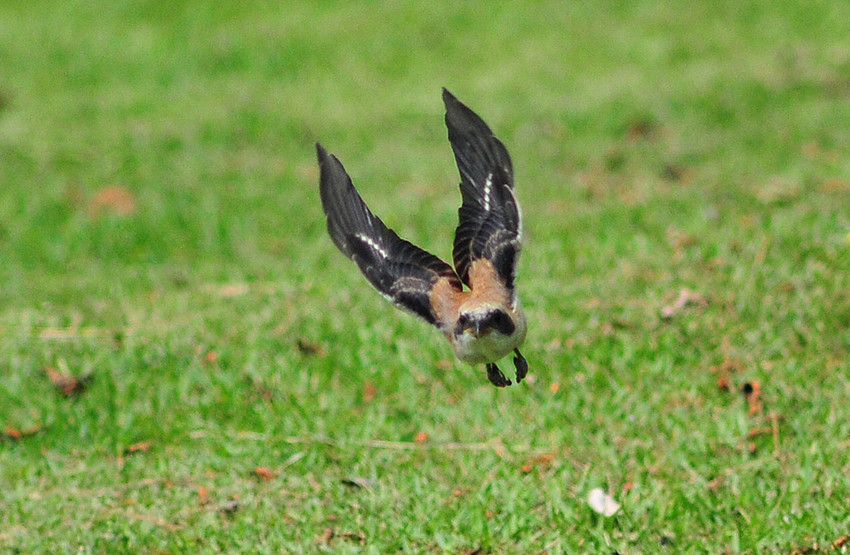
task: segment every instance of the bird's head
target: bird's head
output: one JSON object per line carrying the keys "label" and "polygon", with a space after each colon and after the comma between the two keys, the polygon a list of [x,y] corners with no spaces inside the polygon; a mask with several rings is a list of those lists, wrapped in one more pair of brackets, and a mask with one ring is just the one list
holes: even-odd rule
{"label": "bird's head", "polygon": [[454,331],[455,335],[461,335],[465,333],[469,333],[476,337],[480,337],[488,334],[494,331],[506,336],[512,335],[516,329],[516,324],[508,313],[503,308],[496,308],[489,307],[472,309],[460,312]]}

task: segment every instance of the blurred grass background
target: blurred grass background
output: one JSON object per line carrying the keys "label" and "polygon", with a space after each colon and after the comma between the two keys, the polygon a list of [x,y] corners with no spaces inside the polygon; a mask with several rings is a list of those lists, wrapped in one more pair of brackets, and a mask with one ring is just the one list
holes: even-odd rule
{"label": "blurred grass background", "polygon": [[[850,530],[850,422],[848,373],[850,233],[850,4],[699,1],[677,10],[662,2],[418,3],[223,3],[188,0],[181,2],[6,2],[0,6],[0,427],[0,547],[11,552],[214,552],[699,553],[826,552]],[[456,173],[442,120],[441,85],[483,116],[512,152],[527,234],[518,285],[531,322],[526,348],[533,378],[523,386],[496,391],[482,372],[457,363],[440,335],[382,302],[327,238],[318,197],[315,140],[340,157],[372,209],[403,236],[447,259],[459,201]],[[623,505],[617,516],[603,519],[584,502],[592,487],[603,487]],[[56,389],[57,376],[90,376],[89,386],[67,396]]]}

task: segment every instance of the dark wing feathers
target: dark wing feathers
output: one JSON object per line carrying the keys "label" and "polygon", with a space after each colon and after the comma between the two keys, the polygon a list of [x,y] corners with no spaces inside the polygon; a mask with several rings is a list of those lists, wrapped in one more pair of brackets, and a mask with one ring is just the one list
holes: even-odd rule
{"label": "dark wing feathers", "polygon": [[513,289],[516,264],[521,247],[521,219],[518,205],[513,190],[513,169],[507,150],[482,119],[443,88],[443,98],[446,108],[446,122],[449,137],[461,178],[462,205],[459,210],[459,223],[456,233],[453,252],[455,268],[462,281],[469,286],[468,273],[471,262],[482,257],[492,262],[509,289]]}
{"label": "dark wing feathers", "polygon": [[438,323],[431,307],[429,293],[440,277],[446,277],[457,290],[463,288],[452,267],[437,257],[401,238],[370,211],[355,188],[341,163],[317,143],[317,152],[320,169],[320,194],[332,240],[345,255],[354,261],[371,284],[383,295],[396,305],[421,317],[433,325]]}

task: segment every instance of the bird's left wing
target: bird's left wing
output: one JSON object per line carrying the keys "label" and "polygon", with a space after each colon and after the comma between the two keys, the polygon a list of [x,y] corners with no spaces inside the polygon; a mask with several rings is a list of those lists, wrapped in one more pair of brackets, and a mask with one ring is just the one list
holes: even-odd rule
{"label": "bird's left wing", "polygon": [[508,152],[502,143],[478,115],[454,97],[449,91],[443,88],[443,98],[446,108],[445,119],[449,137],[461,178],[462,205],[459,210],[459,224],[456,231],[453,253],[453,259],[457,273],[463,282],[470,286],[469,271],[474,260],[485,259],[490,262],[509,292],[513,295],[517,260],[521,249],[521,219],[519,207],[513,190],[514,182],[512,165]]}
{"label": "bird's left wing", "polygon": [[331,238],[340,250],[356,263],[366,278],[378,291],[395,305],[412,313],[440,328],[440,323],[431,302],[430,293],[439,280],[446,280],[453,289],[461,291],[463,286],[451,266],[436,256],[401,238],[372,213],[358,193],[340,161],[317,143],[317,152],[320,169],[320,194]]}

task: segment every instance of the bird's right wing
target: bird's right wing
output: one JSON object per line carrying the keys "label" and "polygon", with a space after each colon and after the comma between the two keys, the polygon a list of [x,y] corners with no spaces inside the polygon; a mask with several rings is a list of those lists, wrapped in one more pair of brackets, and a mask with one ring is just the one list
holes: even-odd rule
{"label": "bird's right wing", "polygon": [[320,194],[331,238],[340,250],[356,263],[369,282],[385,297],[397,306],[414,314],[440,328],[440,324],[432,306],[430,295],[438,280],[445,279],[453,290],[462,291],[462,285],[457,275],[450,265],[434,255],[401,238],[372,213],[362,199],[339,160],[317,143],[317,152],[320,171]]}

